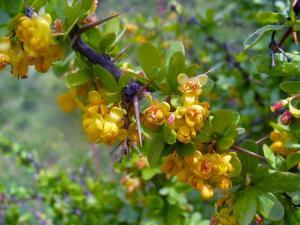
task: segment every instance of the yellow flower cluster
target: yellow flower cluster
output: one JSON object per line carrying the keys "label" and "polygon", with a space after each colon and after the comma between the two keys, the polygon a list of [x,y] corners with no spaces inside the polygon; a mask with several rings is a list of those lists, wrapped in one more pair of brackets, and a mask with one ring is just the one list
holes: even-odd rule
{"label": "yellow flower cluster", "polygon": [[53,62],[57,60],[63,56],[65,50],[55,43],[53,39],[50,24],[51,26],[51,17],[48,13],[42,15],[34,15],[30,18],[26,16],[22,16],[17,19],[15,33],[16,39],[12,38],[12,40],[8,37],[1,38],[0,43],[0,69],[4,68],[6,64],[12,64],[12,73],[17,77],[25,78],[27,75],[29,65],[34,65],[36,70],[40,72],[47,72]]}
{"label": "yellow flower cluster", "polygon": [[156,129],[164,124],[166,124],[176,131],[177,135],[177,140],[184,143],[190,143],[194,137],[195,138],[197,134],[203,126],[204,122],[208,117],[210,113],[210,107],[209,103],[205,102],[200,102],[199,98],[208,79],[206,75],[202,75],[195,77],[190,78],[184,74],[180,74],[178,77],[178,81],[180,85],[179,89],[182,94],[182,101],[183,105],[179,107],[174,111],[170,112],[171,108],[168,102],[159,102],[153,98],[149,95],[145,96],[150,100],[150,105],[143,113],[142,121],[145,127],[151,130],[155,130]]}
{"label": "yellow flower cluster", "polygon": [[133,178],[128,175],[124,175],[126,176],[122,177],[121,181],[121,185],[124,187],[125,187],[127,195],[129,195],[134,192],[140,187],[141,183],[138,177],[134,178]]}
{"label": "yellow flower cluster", "polygon": [[238,225],[238,223],[236,219],[233,214],[233,198],[231,197],[227,197],[220,199],[216,204],[216,214],[212,217],[211,222],[212,225]]}
{"label": "yellow flower cluster", "polygon": [[280,155],[286,156],[298,150],[294,150],[286,148],[285,145],[289,142],[293,140],[293,139],[289,133],[285,131],[275,129],[275,130],[271,132],[270,137],[271,141],[273,142],[270,147],[271,150],[276,153]]}
{"label": "yellow flower cluster", "polygon": [[124,124],[123,118],[125,114],[124,108],[114,106],[109,107],[105,101],[102,97],[99,92],[95,91],[90,91],[88,97],[89,104],[85,107],[82,122],[84,130],[89,140],[94,143],[103,143],[108,145],[112,145],[118,141],[124,140],[127,136],[127,131],[123,128]]}
{"label": "yellow flower cluster", "polygon": [[189,184],[200,192],[202,199],[208,200],[212,198],[214,194],[214,188],[218,188],[219,190],[224,191],[228,190],[233,185],[230,179],[230,175],[233,169],[232,165],[230,162],[233,156],[229,154],[220,154],[214,153],[210,154],[203,154],[199,151],[196,151],[193,155],[180,158],[175,152],[167,156],[161,166],[161,169],[163,172],[172,176],[177,176],[180,181]]}

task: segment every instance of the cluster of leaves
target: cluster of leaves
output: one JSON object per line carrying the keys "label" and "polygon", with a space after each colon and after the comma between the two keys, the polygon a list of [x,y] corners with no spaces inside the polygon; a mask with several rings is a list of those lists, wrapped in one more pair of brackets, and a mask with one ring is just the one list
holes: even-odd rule
{"label": "cluster of leaves", "polygon": [[[209,224],[208,220],[202,219],[202,215],[194,209],[199,204],[194,200],[193,193],[189,196],[184,195],[189,189],[188,187],[177,183],[175,179],[168,180],[161,174],[158,168],[151,168],[146,165],[145,170],[138,169],[137,164],[138,156],[134,157],[123,166],[118,165],[117,171],[129,174],[140,179],[142,183],[141,187],[133,193],[126,195],[126,187],[118,183],[119,179],[111,181],[110,179],[96,176],[93,171],[92,165],[87,164],[75,171],[71,171],[67,172],[59,169],[41,167],[35,156],[25,148],[1,136],[0,143],[0,149],[2,153],[20,163],[18,168],[28,170],[30,175],[27,179],[31,180],[28,185],[21,182],[1,186],[1,213],[4,223],[9,225],[26,224],[35,224],[35,221],[45,224],[108,224],[126,224],[130,225],[139,224],[164,224],[168,223],[183,224],[199,223],[204,225]],[[34,186],[29,184],[35,182]]]}

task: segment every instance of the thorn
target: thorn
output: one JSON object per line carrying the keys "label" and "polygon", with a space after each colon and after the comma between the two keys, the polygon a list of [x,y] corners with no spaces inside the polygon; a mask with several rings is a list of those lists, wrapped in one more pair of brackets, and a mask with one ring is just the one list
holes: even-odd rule
{"label": "thorn", "polygon": [[200,75],[206,75],[213,72],[218,69],[223,65],[223,63],[219,63],[213,67],[203,74]]}
{"label": "thorn", "polygon": [[131,44],[127,44],[118,54],[112,61],[114,64],[118,59],[119,61],[119,58],[123,55],[130,45]]}
{"label": "thorn", "polygon": [[293,36],[295,45],[298,45],[299,44],[297,32],[293,32]]}
{"label": "thorn", "polygon": [[276,64],[274,52],[271,52],[272,63],[271,64],[271,68],[275,68],[276,66]]}
{"label": "thorn", "polygon": [[121,15],[121,13],[117,13],[117,14],[110,16],[102,20],[97,20],[99,21],[92,22],[84,26],[78,30],[77,34],[80,35],[85,32],[94,27],[102,24]]}
{"label": "thorn", "polygon": [[79,36],[77,33],[72,39],[70,45],[71,49],[75,43],[79,38]]}
{"label": "thorn", "polygon": [[142,146],[142,135],[141,126],[140,117],[139,110],[138,101],[138,97],[136,94],[133,98],[133,103],[135,114],[136,121],[137,127],[139,138],[140,146]]}
{"label": "thorn", "polygon": [[126,138],[124,142],[123,147],[122,147],[120,156],[119,163],[122,163],[123,156],[128,154],[129,152],[128,153],[128,148],[127,141],[128,143],[128,138]]}
{"label": "thorn", "polygon": [[143,155],[139,148],[137,147],[135,143],[132,143],[133,146],[138,153],[139,158],[141,158]]}
{"label": "thorn", "polygon": [[280,48],[277,49],[286,57],[286,58],[288,62],[291,62],[292,61],[291,57],[290,57],[285,53],[287,52],[285,52]]}
{"label": "thorn", "polygon": [[144,85],[139,91],[136,95],[139,97],[143,94],[146,89],[155,81],[156,78],[157,80],[157,77],[154,78],[150,80],[149,81],[149,82]]}
{"label": "thorn", "polygon": [[110,153],[111,157],[113,155],[120,146],[121,144],[121,142],[119,143],[115,146],[113,148],[111,152]]}

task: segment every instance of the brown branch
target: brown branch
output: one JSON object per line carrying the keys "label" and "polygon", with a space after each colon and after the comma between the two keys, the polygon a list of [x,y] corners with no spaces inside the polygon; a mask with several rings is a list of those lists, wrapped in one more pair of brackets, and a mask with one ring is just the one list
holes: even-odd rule
{"label": "brown branch", "polygon": [[254,152],[248,150],[244,148],[237,146],[236,147],[235,145],[231,147],[233,151],[237,152],[241,152],[257,158],[261,160],[266,161],[266,158]]}

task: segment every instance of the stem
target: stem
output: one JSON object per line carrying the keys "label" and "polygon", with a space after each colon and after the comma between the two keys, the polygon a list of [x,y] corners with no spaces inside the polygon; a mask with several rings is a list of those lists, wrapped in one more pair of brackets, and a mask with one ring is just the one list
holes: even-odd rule
{"label": "stem", "polygon": [[269,138],[269,135],[266,136],[256,141],[256,144],[259,145],[263,143],[263,142]]}
{"label": "stem", "polygon": [[258,154],[243,148],[234,145],[233,147],[232,145],[232,150],[236,152],[242,152],[249,155],[260,159],[266,161],[266,158]]}
{"label": "stem", "polygon": [[78,31],[80,31],[79,27],[75,26],[69,35],[71,39],[76,38],[74,39],[74,43],[72,46],[73,49],[78,52],[89,60],[91,63],[100,65],[101,66],[110,72],[115,78],[118,81],[122,74],[122,72],[113,62],[110,58],[111,57],[104,56],[100,56],[97,52],[92,49],[80,38],[80,33],[78,36]]}

